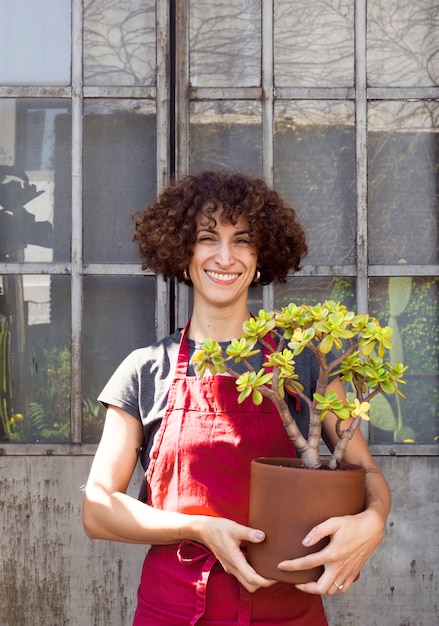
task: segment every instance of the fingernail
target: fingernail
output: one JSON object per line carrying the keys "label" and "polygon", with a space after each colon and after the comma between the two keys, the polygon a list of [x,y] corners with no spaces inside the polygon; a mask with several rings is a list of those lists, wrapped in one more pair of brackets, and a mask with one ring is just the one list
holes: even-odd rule
{"label": "fingernail", "polygon": [[311,538],[308,536],[303,539],[302,544],[305,546],[309,545],[310,541],[311,543]]}
{"label": "fingernail", "polygon": [[255,538],[259,540],[265,539],[264,538],[265,536],[264,532],[260,531],[257,531],[255,534]]}

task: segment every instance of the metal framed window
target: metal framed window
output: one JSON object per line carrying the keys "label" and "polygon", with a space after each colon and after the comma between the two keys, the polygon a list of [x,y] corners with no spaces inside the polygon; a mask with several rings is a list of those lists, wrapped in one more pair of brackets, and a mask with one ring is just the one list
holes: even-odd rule
{"label": "metal framed window", "polygon": [[[161,279],[141,270],[135,247],[130,245],[133,229],[131,216],[169,180],[170,120],[169,5],[167,1],[104,2],[97,0],[29,3],[25,14],[12,6],[3,7],[9,25],[20,25],[20,33],[37,54],[12,63],[17,46],[4,51],[0,74],[0,113],[5,131],[1,133],[3,238],[0,234],[1,407],[3,452],[9,454],[85,454],[93,452],[104,420],[94,394],[130,348],[152,341],[169,332],[169,290]],[[89,381],[97,377],[98,385]]]}
{"label": "metal framed window", "polygon": [[[255,292],[253,306],[275,307],[291,299],[341,298],[392,323],[400,334],[410,372],[410,397],[406,408],[392,406],[386,423],[368,432],[374,454],[437,455],[439,366],[436,358],[439,339],[437,224],[437,196],[439,65],[434,51],[439,9],[433,0],[403,3],[393,16],[383,0],[311,0],[235,0],[225,3],[211,0],[39,1],[30,2],[23,27],[36,57],[16,58],[3,54],[0,63],[0,115],[5,122],[0,135],[3,180],[27,192],[16,207],[3,207],[3,231],[0,235],[0,372],[13,362],[14,392],[10,392],[12,374],[0,390],[4,423],[1,449],[8,454],[92,454],[102,421],[93,395],[128,350],[168,333],[174,322],[182,326],[190,310],[190,291],[171,286],[140,268],[131,240],[131,214],[166,184],[174,171],[180,175],[203,168],[240,168],[262,176],[293,202],[309,234],[310,252],[303,271],[284,286],[270,286]],[[10,25],[19,17],[16,9],[5,4]],[[47,404],[57,404],[62,415],[47,415]],[[14,230],[18,213],[27,221]],[[31,387],[41,392],[23,401]],[[5,36],[10,56],[17,49]],[[429,410],[422,419],[417,417],[428,401]],[[21,417],[35,425],[25,431]]]}
{"label": "metal framed window", "polygon": [[[435,400],[439,378],[437,358],[439,310],[436,303],[439,265],[437,246],[437,138],[439,69],[434,33],[439,17],[438,4],[428,0],[410,6],[403,2],[394,13],[388,3],[377,0],[344,0],[340,2],[317,0],[310,2],[271,0],[220,3],[209,0],[178,2],[180,8],[177,35],[177,123],[178,133],[177,168],[181,173],[207,167],[238,167],[263,176],[295,204],[309,235],[310,252],[300,276],[291,278],[286,286],[267,286],[254,304],[271,308],[292,300],[317,302],[329,297],[342,299],[361,312],[370,312],[394,327],[398,353],[410,366],[406,405],[398,402],[376,408],[372,427],[365,432],[374,453],[386,455],[437,454],[439,404]],[[177,315],[181,325],[188,316],[188,298],[183,290]],[[420,406],[428,407],[421,421],[418,417]]]}

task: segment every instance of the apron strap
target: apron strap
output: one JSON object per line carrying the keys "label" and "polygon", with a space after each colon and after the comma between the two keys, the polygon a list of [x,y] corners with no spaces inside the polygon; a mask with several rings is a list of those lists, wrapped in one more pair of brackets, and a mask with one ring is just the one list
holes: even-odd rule
{"label": "apron strap", "polygon": [[190,319],[189,319],[181,334],[178,357],[175,373],[175,379],[181,379],[186,377],[187,371],[187,367],[189,359],[189,346],[187,338],[188,329],[190,324]]}
{"label": "apron strap", "polygon": [[238,611],[237,626],[246,626],[250,625],[251,613],[251,594],[244,586],[240,585],[240,601]]}
{"label": "apron strap", "polygon": [[[204,615],[206,608],[206,597],[208,580],[213,567],[218,561],[214,554],[206,547],[202,544],[188,540],[184,540],[178,545],[177,556],[180,563],[184,563],[191,564],[197,562],[203,562],[196,585],[196,603],[195,614],[189,626],[195,626]],[[238,613],[237,626],[248,626],[250,623],[251,611],[251,594],[240,584],[240,599]]]}
{"label": "apron strap", "polygon": [[189,626],[195,626],[200,619],[204,616],[206,608],[206,597],[208,580],[213,567],[217,561],[215,555],[203,545],[189,540],[184,540],[179,545],[177,552],[177,556],[180,563],[193,563],[198,561],[203,562],[196,585],[196,599],[195,614]]}

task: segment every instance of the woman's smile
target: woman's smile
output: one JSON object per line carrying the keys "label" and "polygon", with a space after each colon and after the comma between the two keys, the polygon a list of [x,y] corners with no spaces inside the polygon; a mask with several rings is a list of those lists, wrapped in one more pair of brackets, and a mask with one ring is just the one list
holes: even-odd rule
{"label": "woman's smile", "polygon": [[228,282],[229,283],[230,283],[237,279],[240,275],[239,273],[221,273],[216,271],[206,270],[206,274],[211,278],[216,281],[224,283]]}

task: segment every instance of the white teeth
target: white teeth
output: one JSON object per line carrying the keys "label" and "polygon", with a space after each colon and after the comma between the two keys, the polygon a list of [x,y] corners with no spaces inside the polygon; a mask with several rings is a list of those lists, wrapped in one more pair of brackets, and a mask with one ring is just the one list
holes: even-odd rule
{"label": "white teeth", "polygon": [[211,271],[207,271],[207,274],[216,280],[223,281],[230,281],[235,279],[240,275],[236,273],[232,274],[222,274],[215,272]]}

